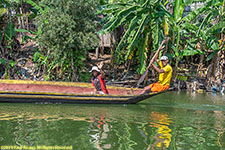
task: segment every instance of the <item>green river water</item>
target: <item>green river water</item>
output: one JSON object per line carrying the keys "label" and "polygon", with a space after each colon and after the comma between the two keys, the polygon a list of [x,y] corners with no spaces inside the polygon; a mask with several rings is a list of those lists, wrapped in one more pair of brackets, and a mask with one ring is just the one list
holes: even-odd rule
{"label": "green river water", "polygon": [[84,150],[99,149],[128,150],[132,149],[137,150],[159,150],[163,149],[174,150],[225,150],[225,97],[220,94],[205,93],[167,92],[134,105],[92,105],[62,104],[24,104],[20,103],[16,104],[4,103],[0,103],[0,149],[69,149]]}

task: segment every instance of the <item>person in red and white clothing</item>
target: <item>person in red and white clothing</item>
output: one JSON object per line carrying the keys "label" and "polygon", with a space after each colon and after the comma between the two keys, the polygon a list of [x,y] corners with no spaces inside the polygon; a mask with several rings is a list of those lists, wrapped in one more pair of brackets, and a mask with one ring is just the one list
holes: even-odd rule
{"label": "person in red and white clothing", "polygon": [[105,84],[105,75],[102,69],[103,65],[103,63],[101,63],[97,66],[93,66],[90,72],[92,72],[93,77],[92,77],[91,81],[93,86],[95,87],[94,89],[94,93],[97,94],[108,94],[108,91]]}

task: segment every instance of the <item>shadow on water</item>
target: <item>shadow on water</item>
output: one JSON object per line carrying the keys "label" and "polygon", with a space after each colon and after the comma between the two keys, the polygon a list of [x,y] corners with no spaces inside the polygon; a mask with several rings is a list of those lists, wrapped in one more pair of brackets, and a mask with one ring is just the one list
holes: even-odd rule
{"label": "shadow on water", "polygon": [[225,98],[220,95],[213,95],[209,93],[202,94],[178,92],[168,92],[152,98],[135,105],[91,105],[47,104],[18,104],[0,103],[0,145],[14,145],[21,146],[26,145],[33,146],[44,145],[51,146],[58,145],[71,146],[75,149],[150,149],[221,149],[225,149]]}

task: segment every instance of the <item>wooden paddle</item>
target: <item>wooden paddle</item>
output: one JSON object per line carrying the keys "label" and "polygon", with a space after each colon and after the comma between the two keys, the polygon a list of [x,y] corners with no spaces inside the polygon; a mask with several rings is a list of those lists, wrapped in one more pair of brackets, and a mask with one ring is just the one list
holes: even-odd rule
{"label": "wooden paddle", "polygon": [[167,39],[163,41],[162,42],[158,49],[152,58],[146,70],[139,80],[137,85],[139,86],[144,80],[147,74],[148,74],[148,70],[151,65],[151,63],[155,58],[157,53],[162,49],[163,45],[168,39]]}

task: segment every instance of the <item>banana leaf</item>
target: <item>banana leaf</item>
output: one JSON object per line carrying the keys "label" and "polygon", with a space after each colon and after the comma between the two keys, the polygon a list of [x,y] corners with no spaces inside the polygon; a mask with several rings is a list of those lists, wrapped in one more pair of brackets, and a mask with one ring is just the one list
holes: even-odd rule
{"label": "banana leaf", "polygon": [[140,40],[140,43],[137,45],[139,45],[138,47],[139,65],[138,70],[137,70],[139,74],[143,74],[146,70],[146,64],[147,56],[148,48],[147,50],[148,46],[148,38],[150,33],[149,30],[146,30],[144,34],[145,34],[144,37],[145,35],[144,39]]}
{"label": "banana leaf", "polygon": [[33,31],[29,31],[25,29],[15,29],[16,32],[26,33],[27,32],[34,34],[34,32]]}
{"label": "banana leaf", "polygon": [[159,46],[158,42],[159,44],[159,26],[157,22],[156,23],[152,25],[152,34],[153,40],[152,38],[153,42],[153,49],[155,49]]}
{"label": "banana leaf", "polygon": [[11,4],[6,0],[1,0],[0,5],[1,7],[1,5],[4,6],[5,5],[7,7],[11,7]]}
{"label": "banana leaf", "polygon": [[215,32],[217,30],[225,27],[225,21],[221,21],[223,22],[220,22],[209,28],[206,33],[209,34]]}
{"label": "banana leaf", "polygon": [[177,37],[176,42],[176,47],[173,48],[174,51],[176,56],[178,57],[179,55],[178,46],[179,48],[180,39],[180,35],[181,29],[177,26],[175,26],[175,31],[177,32],[177,36],[176,39]]}
{"label": "banana leaf", "polygon": [[185,49],[181,52],[182,56],[192,56],[198,54],[202,55],[203,52],[199,50],[195,49]]}
{"label": "banana leaf", "polygon": [[112,17],[106,24],[105,26],[104,24],[103,30],[108,31],[112,31],[119,26],[125,21],[127,21],[126,19],[131,15],[133,14],[134,16],[134,12],[137,8],[137,6],[132,6],[128,8],[119,12],[116,16]]}
{"label": "banana leaf", "polygon": [[216,56],[219,51],[219,50],[220,49],[216,50],[211,54],[207,57],[206,61],[208,61],[212,59],[212,58]]}
{"label": "banana leaf", "polygon": [[25,0],[25,2],[29,4],[39,11],[41,14],[44,14],[45,11],[39,6],[34,2],[31,0]]}
{"label": "banana leaf", "polygon": [[205,11],[208,10],[209,7],[208,6],[204,6],[202,7],[197,9],[193,11],[186,16],[181,19],[181,21],[184,21],[189,23],[194,19]]}
{"label": "banana leaf", "polygon": [[12,40],[12,37],[16,36],[16,33],[14,25],[11,21],[9,21],[7,27],[6,28],[5,35],[7,40]]}
{"label": "banana leaf", "polygon": [[112,13],[113,14],[119,13],[117,12],[122,10],[120,9],[124,9],[124,8],[132,6],[132,5],[125,3],[112,3],[114,4],[109,4],[105,5],[100,8],[102,10],[97,11],[97,14],[106,14],[107,15]]}
{"label": "banana leaf", "polygon": [[199,28],[196,35],[199,36],[200,31],[203,29],[204,25],[207,26],[209,21],[211,21],[212,16],[213,18],[212,12],[209,12],[204,19],[199,27]]}
{"label": "banana leaf", "polygon": [[215,39],[212,43],[211,49],[212,48],[215,52],[215,50],[219,50],[219,45],[216,41]]}
{"label": "banana leaf", "polygon": [[123,36],[118,45],[116,49],[116,52],[119,52],[122,47],[123,42],[124,43],[128,36],[130,36],[131,31],[135,30],[137,26],[136,25],[138,21],[140,18],[139,16],[135,16],[131,21],[131,23],[130,23],[128,28],[126,32]]}
{"label": "banana leaf", "polygon": [[127,50],[128,50],[126,55],[125,57],[126,61],[127,59],[130,54],[132,47],[135,46],[136,42],[137,42],[140,35],[143,31],[145,26],[149,21],[149,15],[143,15],[143,18],[140,25],[139,26],[138,30],[135,35],[133,39],[129,44],[127,48]]}
{"label": "banana leaf", "polygon": [[214,6],[221,6],[222,4],[223,3],[219,0],[209,0],[211,1],[206,1],[206,4],[203,6],[193,11],[186,16],[181,19],[181,21],[183,21],[190,22],[198,16],[205,12],[211,10],[208,8],[212,8]]}
{"label": "banana leaf", "polygon": [[104,1],[106,0],[99,0],[100,5],[103,5],[108,4]]}
{"label": "banana leaf", "polygon": [[174,16],[174,20],[175,22],[179,22],[181,19],[183,14],[184,4],[183,0],[175,0],[174,13],[173,11]]}
{"label": "banana leaf", "polygon": [[4,8],[0,8],[0,17],[4,15],[7,11],[8,10]]}

